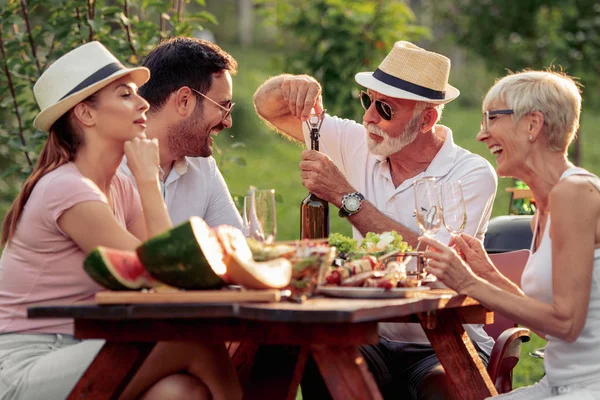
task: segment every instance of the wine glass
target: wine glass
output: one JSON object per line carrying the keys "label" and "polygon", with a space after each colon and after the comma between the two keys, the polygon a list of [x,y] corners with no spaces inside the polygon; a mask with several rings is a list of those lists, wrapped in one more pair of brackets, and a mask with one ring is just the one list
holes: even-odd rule
{"label": "wine glass", "polygon": [[[428,237],[432,236],[438,232],[442,223],[442,217],[439,205],[439,200],[437,182],[435,177],[419,179],[414,182],[415,208],[415,214],[418,225],[423,235]],[[422,273],[420,261],[416,266],[416,273]],[[420,241],[414,251],[418,252]]]}
{"label": "wine glass", "polygon": [[425,179],[416,180],[414,184],[415,206],[415,213],[418,225],[421,231],[424,236],[432,236],[438,232],[442,223],[442,217],[439,205],[437,182],[436,178],[423,178]]}
{"label": "wine glass", "polygon": [[251,206],[251,197],[250,195],[246,195],[243,199],[242,218],[242,231],[245,237],[251,236],[250,235],[250,228],[249,215],[251,214],[250,210]]}
{"label": "wine glass", "polygon": [[452,182],[444,182],[439,185],[440,204],[442,209],[442,217],[444,225],[449,232],[454,236],[460,235],[464,231],[467,221],[467,216],[465,203],[462,189],[462,185],[460,181],[454,181]]}
{"label": "wine glass", "polygon": [[276,233],[276,218],[275,189],[258,190],[256,189],[251,191],[250,198],[246,205],[245,212],[248,221],[249,231],[249,236],[259,241],[269,244],[275,241]]}

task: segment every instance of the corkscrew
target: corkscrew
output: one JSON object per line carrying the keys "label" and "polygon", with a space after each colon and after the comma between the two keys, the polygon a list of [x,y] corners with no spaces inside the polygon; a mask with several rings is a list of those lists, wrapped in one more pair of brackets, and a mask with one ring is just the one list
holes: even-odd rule
{"label": "corkscrew", "polygon": [[326,112],[325,108],[320,115],[318,114],[311,113],[309,117],[306,121],[307,126],[310,131],[311,143],[311,149],[319,151],[319,145],[318,147],[320,133],[320,129],[323,122]]}

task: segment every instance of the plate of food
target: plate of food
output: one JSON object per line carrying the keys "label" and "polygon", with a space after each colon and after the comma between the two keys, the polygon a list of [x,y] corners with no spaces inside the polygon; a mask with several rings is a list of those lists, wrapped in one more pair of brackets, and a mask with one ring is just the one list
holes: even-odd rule
{"label": "plate of food", "polygon": [[348,298],[371,299],[379,299],[396,298],[409,297],[412,293],[430,290],[430,287],[426,286],[406,287],[397,287],[388,289],[377,287],[357,287],[331,286],[326,285],[318,287],[318,293],[332,297]]}
{"label": "plate of food", "polygon": [[329,245],[342,248],[341,255],[333,266],[328,269],[320,283],[319,292],[325,295],[337,297],[364,298],[384,298],[407,297],[410,293],[430,290],[430,286],[421,286],[425,275],[416,265],[410,268],[406,268],[412,259],[422,261],[422,253],[413,252],[409,245],[403,241],[401,236],[395,232],[385,232],[380,234],[368,233],[360,245],[353,239],[347,238],[339,234],[332,234],[329,238]]}

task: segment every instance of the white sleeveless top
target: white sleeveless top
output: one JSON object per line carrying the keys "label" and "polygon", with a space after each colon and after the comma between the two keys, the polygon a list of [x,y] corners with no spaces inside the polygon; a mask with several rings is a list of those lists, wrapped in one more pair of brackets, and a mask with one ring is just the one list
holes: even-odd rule
{"label": "white sleeveless top", "polygon": [[[589,306],[585,325],[579,337],[572,343],[568,343],[557,338],[548,336],[548,343],[545,350],[545,369],[548,381],[551,386],[560,386],[586,382],[600,379],[600,249],[595,249]],[[536,252],[533,251],[537,229],[535,231],[531,249],[532,253],[524,270],[521,283],[523,291],[529,296],[545,303],[553,303],[552,272],[552,241],[550,235],[551,214],[549,215],[542,239]],[[574,167],[565,171],[561,176],[561,180],[573,175],[585,175],[593,177],[596,176],[581,168]]]}

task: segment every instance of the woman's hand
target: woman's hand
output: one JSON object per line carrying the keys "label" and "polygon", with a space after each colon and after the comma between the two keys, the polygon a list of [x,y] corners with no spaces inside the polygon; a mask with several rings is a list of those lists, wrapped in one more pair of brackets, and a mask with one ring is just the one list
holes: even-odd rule
{"label": "woman's hand", "polygon": [[486,252],[481,241],[473,237],[466,234],[461,235],[452,237],[452,238],[449,244],[450,247],[454,246],[457,252],[469,266],[475,274],[481,277],[486,278],[488,275],[496,270]]}
{"label": "woman's hand", "polygon": [[461,258],[454,249],[447,246],[432,238],[426,237],[422,237],[418,239],[424,244],[431,248],[423,253],[427,261],[426,272],[433,274],[442,282],[459,293],[465,294],[468,287],[476,282],[477,278],[469,266]]}
{"label": "woman's hand", "polygon": [[144,134],[142,137],[137,137],[129,141],[125,142],[124,148],[127,159],[128,166],[136,180],[137,186],[147,183],[156,183],[158,179],[159,169],[159,164],[158,139],[147,139]]}

